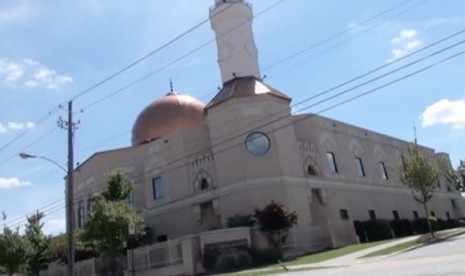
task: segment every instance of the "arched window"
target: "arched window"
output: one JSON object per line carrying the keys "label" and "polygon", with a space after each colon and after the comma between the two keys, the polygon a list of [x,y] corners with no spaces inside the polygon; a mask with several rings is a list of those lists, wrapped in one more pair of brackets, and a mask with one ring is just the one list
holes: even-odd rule
{"label": "arched window", "polygon": [[202,178],[200,182],[200,189],[203,190],[207,189],[209,188],[209,184],[207,180],[204,178]]}
{"label": "arched window", "polygon": [[315,170],[313,168],[311,165],[308,165],[307,168],[307,174],[313,176],[317,175],[316,174]]}

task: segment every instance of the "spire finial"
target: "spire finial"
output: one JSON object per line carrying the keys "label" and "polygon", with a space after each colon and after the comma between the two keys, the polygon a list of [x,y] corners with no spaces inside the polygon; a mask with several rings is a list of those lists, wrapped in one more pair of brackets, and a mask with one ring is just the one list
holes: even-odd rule
{"label": "spire finial", "polygon": [[173,83],[171,77],[170,79],[170,92],[174,92],[173,87]]}

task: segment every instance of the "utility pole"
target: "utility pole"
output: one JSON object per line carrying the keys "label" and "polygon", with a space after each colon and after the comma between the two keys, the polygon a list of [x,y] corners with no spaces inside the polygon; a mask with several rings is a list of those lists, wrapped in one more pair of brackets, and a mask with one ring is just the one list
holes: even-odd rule
{"label": "utility pole", "polygon": [[72,101],[68,101],[68,119],[69,120],[65,121],[60,118],[58,124],[62,129],[67,129],[68,135],[68,162],[67,175],[66,198],[66,222],[67,244],[67,276],[74,276],[73,271],[74,273],[74,238],[73,234],[74,230],[74,189],[73,185],[74,155],[73,142],[74,136],[75,124],[73,121],[73,116]]}

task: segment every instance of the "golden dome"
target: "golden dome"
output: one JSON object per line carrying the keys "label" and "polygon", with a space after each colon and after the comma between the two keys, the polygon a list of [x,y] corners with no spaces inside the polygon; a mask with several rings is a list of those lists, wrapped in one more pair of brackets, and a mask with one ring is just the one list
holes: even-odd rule
{"label": "golden dome", "polygon": [[204,122],[204,109],[205,105],[201,102],[194,98],[186,95],[181,95],[174,92],[171,92],[163,97],[154,101],[145,108],[138,116],[132,130],[132,144],[133,146],[142,144],[170,134],[177,131],[191,127],[196,127],[202,125]]}

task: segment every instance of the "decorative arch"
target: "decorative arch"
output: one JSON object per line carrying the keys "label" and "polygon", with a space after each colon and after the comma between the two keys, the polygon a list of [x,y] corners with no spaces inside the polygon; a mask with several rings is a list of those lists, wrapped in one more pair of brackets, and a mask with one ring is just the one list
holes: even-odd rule
{"label": "decorative arch", "polygon": [[326,132],[321,135],[319,140],[319,144],[324,144],[328,150],[336,151],[337,149],[337,143],[335,139],[332,135],[327,132]]}
{"label": "decorative arch", "polygon": [[320,176],[321,174],[320,166],[318,164],[313,158],[309,157],[304,162],[303,171],[304,169],[304,175],[307,176]]}
{"label": "decorative arch", "polygon": [[194,179],[194,184],[193,182],[194,187],[194,191],[200,191],[209,189],[213,187],[214,185],[213,179],[212,177],[207,171],[203,170],[199,170]]}
{"label": "decorative arch", "polygon": [[373,150],[373,154],[380,160],[382,160],[386,159],[386,155],[387,156],[384,150],[380,145],[376,145]]}
{"label": "decorative arch", "polygon": [[362,155],[364,151],[362,146],[360,142],[359,141],[355,139],[351,139],[351,141],[349,143],[349,150],[355,153],[355,155],[360,156]]}

